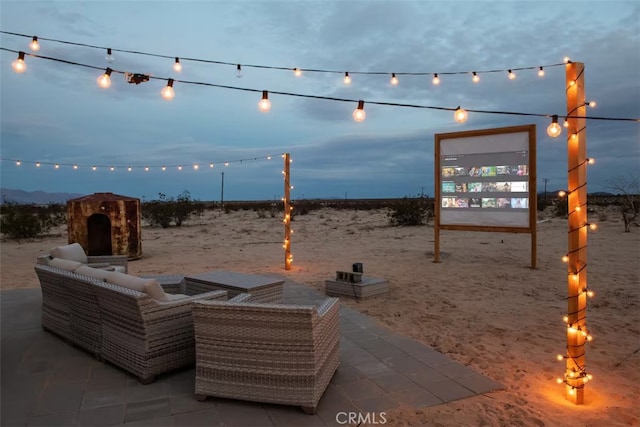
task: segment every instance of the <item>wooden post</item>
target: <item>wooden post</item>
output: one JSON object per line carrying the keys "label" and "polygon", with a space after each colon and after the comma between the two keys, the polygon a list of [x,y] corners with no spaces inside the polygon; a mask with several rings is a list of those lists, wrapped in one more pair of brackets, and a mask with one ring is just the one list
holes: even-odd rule
{"label": "wooden post", "polygon": [[290,181],[290,154],[286,152],[283,156],[284,160],[284,168],[283,172],[284,176],[284,219],[283,219],[285,231],[284,244],[283,243],[285,260],[285,270],[291,270],[291,266],[293,258],[291,254],[291,229],[290,225],[291,219],[291,212],[293,208],[290,203],[290,192],[291,188]]}
{"label": "wooden post", "polygon": [[[587,159],[586,154],[586,120],[582,118],[568,118],[568,134],[567,138],[568,160],[568,259],[567,282],[568,297],[566,370],[564,379],[566,398],[576,404],[584,404],[584,390],[587,380],[585,356],[585,342],[590,339],[586,325],[587,271],[587,197],[586,174]],[[584,63],[571,63],[566,64],[566,81],[567,115],[585,117],[586,113],[584,86]]]}

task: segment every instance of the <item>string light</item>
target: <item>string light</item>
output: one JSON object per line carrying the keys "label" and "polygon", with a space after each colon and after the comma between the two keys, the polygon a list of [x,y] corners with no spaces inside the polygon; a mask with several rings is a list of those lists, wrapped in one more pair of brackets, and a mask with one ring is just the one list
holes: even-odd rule
{"label": "string light", "polygon": [[92,166],[92,170],[95,171],[97,170],[97,167],[96,166]]}
{"label": "string light", "polygon": [[198,164],[194,164],[193,167],[194,170],[198,170],[199,169],[199,165]]}
{"label": "string light", "polygon": [[589,107],[594,108],[595,108],[597,104],[595,100],[593,100],[586,103]]}
{"label": "string light", "polygon": [[161,95],[164,99],[168,100],[172,100],[174,98],[175,94],[173,87],[173,84],[174,80],[170,78],[170,80],[169,78],[167,84],[161,91]]}
{"label": "string light", "polygon": [[37,51],[41,48],[40,47],[37,36],[33,36],[31,43],[30,42],[29,46],[32,51]]}
{"label": "string light", "polygon": [[366,117],[366,113],[364,109],[364,101],[359,99],[357,107],[353,112],[353,118],[356,122],[360,122],[364,121]]}
{"label": "string light", "polygon": [[41,163],[40,162],[36,162],[35,166],[36,164],[36,167],[40,167],[41,165]]}
{"label": "string light", "polygon": [[563,61],[566,65],[567,64],[571,62],[569,57],[567,56],[566,55],[563,59]]}
{"label": "string light", "polygon": [[114,57],[112,54],[112,50],[111,48],[107,48],[107,53],[105,57],[105,60],[109,63],[115,62],[114,61]]}
{"label": "string light", "polygon": [[302,74],[302,70],[296,67],[296,68],[293,69],[294,75],[296,77],[301,77],[303,73]]}
{"label": "string light", "polygon": [[[426,109],[455,111],[454,108],[408,104],[400,104],[384,102],[368,101],[371,104],[417,108]],[[468,112],[491,114],[503,114],[542,117],[549,117],[549,114],[540,114],[505,111],[470,109]],[[165,80],[165,79],[142,74],[124,72],[125,78],[130,83],[139,83],[154,79]],[[355,100],[330,97],[316,96],[285,92],[276,92],[272,91],[272,93],[277,93],[282,95],[300,97],[319,99],[325,99],[334,101],[355,102]],[[187,84],[193,84],[230,89],[259,92],[258,90],[201,82],[174,80]],[[640,122],[639,118],[590,117],[570,116],[574,118],[580,118],[592,120],[606,120],[627,121]],[[38,58],[51,60],[73,65],[99,69],[100,68],[88,65],[54,58],[31,55]],[[19,53],[19,52],[6,48],[0,47],[0,50]],[[444,73],[447,74],[461,74],[457,72],[453,73]],[[409,73],[412,74],[428,74],[426,73]],[[8,32],[0,30],[0,34]],[[323,72],[330,72],[325,70],[319,70]],[[211,63],[216,61],[207,61]],[[140,52],[131,52],[136,53],[140,54]]]}
{"label": "string light", "polygon": [[173,67],[174,71],[177,72],[181,72],[182,70],[182,66],[178,57],[176,57],[175,60]]}
{"label": "string light", "polygon": [[472,79],[473,83],[478,83],[480,80],[480,78],[478,74],[474,71],[472,74]]}
{"label": "string light", "polygon": [[567,118],[565,118],[563,123],[563,127],[566,128],[570,127],[569,126],[569,123]]}
{"label": "string light", "polygon": [[244,74],[242,70],[242,68],[240,64],[237,64],[236,68],[236,72],[235,74],[237,78],[242,78]]}
{"label": "string light", "polygon": [[130,166],[128,166],[127,169],[128,172],[131,172],[132,171],[132,167]]}
{"label": "string light", "polygon": [[555,138],[561,135],[562,129],[558,123],[558,116],[553,114],[552,119],[552,123],[548,126],[547,131],[547,133],[550,137]]}
{"label": "string light", "polygon": [[177,169],[180,171],[182,170],[182,165],[178,165]]}
{"label": "string light", "polygon": [[537,74],[539,77],[543,77],[545,74],[544,68],[541,66],[540,66],[538,71]]}
{"label": "string light", "polygon": [[78,165],[75,165],[74,163],[73,168],[75,170],[79,169],[78,168]]}
{"label": "string light", "polygon": [[264,90],[262,92],[262,99],[258,102],[258,107],[261,112],[268,112],[271,108],[271,103],[269,99],[268,98],[268,91]]}
{"label": "string light", "polygon": [[398,78],[397,78],[395,73],[392,73],[392,76],[390,80],[390,84],[393,86],[397,86],[399,82]]}
{"label": "string light", "polygon": [[17,166],[20,166],[21,165],[21,161],[19,160],[17,160],[16,163]]}
{"label": "string light", "polygon": [[[113,166],[112,166],[108,169],[112,172],[115,171],[115,167]],[[94,170],[97,170],[95,169],[96,167],[94,166]]]}
{"label": "string light", "polygon": [[60,165],[59,164],[55,164],[54,167],[55,169],[59,169]]}
{"label": "string light", "polygon": [[112,68],[106,68],[105,73],[98,77],[97,79],[97,83],[99,87],[104,88],[109,88],[111,84],[111,80],[110,76],[112,72]]}
{"label": "string light", "polygon": [[432,80],[432,84],[435,85],[439,85],[440,83],[440,78],[438,77],[438,73],[435,73],[433,78]]}
{"label": "string light", "polygon": [[166,166],[164,165],[162,165],[161,169],[162,171],[166,171]]}
{"label": "string light", "polygon": [[18,53],[18,58],[12,62],[12,66],[13,70],[17,73],[22,73],[26,71],[27,67],[26,63],[24,61],[25,53],[21,51],[19,52]]}
{"label": "string light", "polygon": [[210,163],[209,166],[210,168],[214,168],[214,163]]}
{"label": "string light", "polygon": [[516,74],[510,69],[508,71],[508,77],[510,80],[514,80],[516,78]]}
{"label": "string light", "polygon": [[459,123],[463,123],[467,121],[468,115],[467,111],[458,106],[454,113],[454,117],[455,121]]}
{"label": "string light", "polygon": [[343,83],[346,85],[350,85],[352,81],[351,76],[350,78],[349,72],[345,72],[343,80]]}

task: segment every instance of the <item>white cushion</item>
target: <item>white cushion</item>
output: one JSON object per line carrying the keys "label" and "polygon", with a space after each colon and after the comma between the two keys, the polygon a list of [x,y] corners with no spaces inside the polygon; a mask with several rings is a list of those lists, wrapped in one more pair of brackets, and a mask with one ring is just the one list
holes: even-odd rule
{"label": "white cushion", "polygon": [[156,279],[146,279],[118,272],[106,272],[107,274],[106,281],[123,287],[145,293],[154,299],[162,301],[166,300],[166,296],[164,291]]}
{"label": "white cushion", "polygon": [[49,266],[57,268],[68,271],[74,271],[80,267],[84,265],[80,262],[72,260],[58,258],[54,258],[49,261]]}
{"label": "white cushion", "polygon": [[189,297],[188,295],[180,294],[173,294],[165,293],[165,300],[168,301],[172,301],[181,300]]}
{"label": "white cushion", "polygon": [[72,243],[72,244],[61,246],[56,247],[51,250],[50,253],[54,258],[59,258],[76,261],[86,264],[88,263],[88,259],[82,247],[79,243]]}
{"label": "white cushion", "polygon": [[75,273],[83,275],[105,281],[110,272],[103,269],[93,268],[83,264],[75,270]]}

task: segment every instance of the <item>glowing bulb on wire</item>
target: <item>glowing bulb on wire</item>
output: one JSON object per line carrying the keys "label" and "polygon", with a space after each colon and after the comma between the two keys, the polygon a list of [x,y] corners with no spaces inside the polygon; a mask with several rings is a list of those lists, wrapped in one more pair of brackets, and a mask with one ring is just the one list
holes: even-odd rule
{"label": "glowing bulb on wire", "polygon": [[174,98],[175,94],[173,87],[173,84],[174,80],[172,79],[168,79],[168,83],[167,84],[161,91],[161,95],[164,99],[168,100],[172,100]]}
{"label": "glowing bulb on wire", "polygon": [[174,71],[177,72],[181,72],[182,70],[182,66],[178,57],[176,57],[175,60],[173,67]]}
{"label": "glowing bulb on wire", "polygon": [[514,80],[516,78],[516,74],[510,69],[508,71],[508,77],[510,80]]}
{"label": "glowing bulb on wire", "polygon": [[562,129],[558,123],[558,116],[553,114],[552,118],[552,122],[547,128],[547,133],[550,137],[555,138],[561,135]]}
{"label": "glowing bulb on wire", "polygon": [[439,78],[437,73],[435,73],[433,78],[432,80],[432,84],[435,85],[439,85],[440,83],[440,78]]}
{"label": "glowing bulb on wire", "polygon": [[97,83],[99,87],[104,88],[109,88],[111,84],[111,80],[110,76],[112,72],[111,68],[107,68],[104,74],[100,75],[97,79]]}
{"label": "glowing bulb on wire", "polygon": [[540,66],[538,71],[537,74],[539,77],[543,77],[545,74],[544,68],[541,66]]}
{"label": "glowing bulb on wire", "polygon": [[366,113],[364,109],[364,101],[359,99],[357,108],[353,111],[353,118],[356,122],[360,122],[364,121],[366,117]]}
{"label": "glowing bulb on wire", "polygon": [[237,78],[242,78],[244,74],[243,73],[242,68],[240,64],[237,64],[236,71],[235,75],[236,75]]}
{"label": "glowing bulb on wire", "polygon": [[349,72],[345,72],[344,78],[343,79],[343,83],[346,85],[350,85],[352,81],[351,76],[350,78]]}
{"label": "glowing bulb on wire", "polygon": [[30,42],[29,46],[32,51],[37,51],[41,48],[40,47],[37,36],[33,36],[31,43]]}
{"label": "glowing bulb on wire", "polygon": [[21,51],[18,54],[18,58],[12,62],[12,66],[13,70],[17,73],[22,73],[27,70],[27,66],[24,60],[25,53]]}
{"label": "glowing bulb on wire", "polygon": [[111,48],[107,48],[107,53],[105,57],[105,59],[108,63],[112,63],[114,61],[114,57],[112,54],[112,50]]}
{"label": "glowing bulb on wire", "polygon": [[296,67],[296,68],[293,69],[294,75],[296,77],[301,77],[302,75],[302,70]]}
{"label": "glowing bulb on wire", "polygon": [[463,123],[467,121],[468,115],[467,111],[458,106],[454,113],[454,117],[455,121],[459,123]]}
{"label": "glowing bulb on wire", "polygon": [[473,83],[478,83],[480,80],[480,78],[478,74],[475,71],[471,74],[473,74],[472,79]]}
{"label": "glowing bulb on wire", "polygon": [[268,91],[264,90],[262,93],[262,99],[258,102],[258,107],[261,112],[268,112],[271,108],[271,102],[268,98]]}
{"label": "glowing bulb on wire", "polygon": [[397,78],[395,73],[392,73],[392,76],[390,80],[390,84],[393,86],[397,86],[399,82],[398,78]]}

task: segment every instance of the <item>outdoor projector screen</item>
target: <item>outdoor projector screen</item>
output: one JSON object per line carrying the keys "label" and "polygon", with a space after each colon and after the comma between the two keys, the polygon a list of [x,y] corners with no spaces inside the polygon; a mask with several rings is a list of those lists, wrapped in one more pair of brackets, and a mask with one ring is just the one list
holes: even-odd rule
{"label": "outdoor projector screen", "polygon": [[436,135],[436,179],[439,216],[439,224],[445,228],[451,225],[455,228],[476,227],[523,228],[529,229],[536,224],[531,224],[530,208],[535,209],[535,201],[531,204],[531,197],[535,197],[535,125],[512,127]]}

